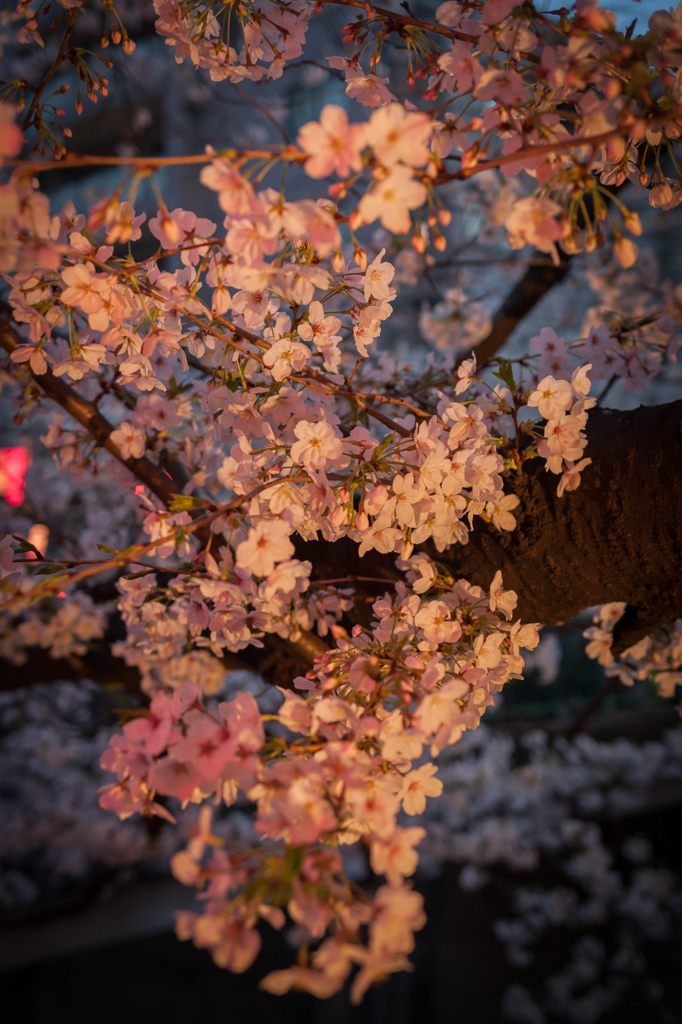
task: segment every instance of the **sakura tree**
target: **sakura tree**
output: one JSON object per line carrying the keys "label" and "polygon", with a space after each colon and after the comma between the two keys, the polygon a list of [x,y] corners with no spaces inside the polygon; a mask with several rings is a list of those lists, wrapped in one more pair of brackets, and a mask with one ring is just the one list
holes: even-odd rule
{"label": "sakura tree", "polygon": [[[273,994],[299,988],[324,998],[340,990],[357,965],[350,996],[358,1002],[371,984],[405,968],[424,919],[421,896],[410,886],[425,828],[411,823],[444,788],[432,759],[476,727],[504,685],[523,676],[523,651],[537,646],[539,628],[601,605],[587,651],[624,683],[651,676],[668,697],[681,682],[682,401],[617,413],[601,405],[616,380],[641,389],[676,355],[682,336],[677,300],[669,296],[643,313],[615,312],[569,343],[547,324],[519,359],[495,357],[514,327],[580,254],[604,249],[626,270],[636,265],[642,226],[623,186],[634,182],[662,212],[682,201],[678,140],[682,132],[682,12],[655,12],[644,34],[619,30],[615,15],[588,0],[549,13],[509,0],[449,0],[419,17],[355,0],[154,1],[155,31],[201,82],[239,84],[281,79],[306,54],[306,32],[332,6],[354,9],[328,65],[344,78],[346,105],[328,104],[299,130],[295,143],[155,156],[68,153],[70,82],[55,86],[65,66],[73,68],[76,112],[107,93],[111,52],[133,59],[139,3],[118,10],[110,0],[29,0],[16,9],[20,45],[47,48],[40,74],[5,81],[0,116],[2,274],[8,288],[0,329],[16,420],[55,408],[43,441],[60,470],[96,499],[121,507],[121,529],[97,537],[94,558],[49,550],[44,534],[7,536],[1,543],[4,654],[42,645],[56,657],[82,654],[113,610],[88,589],[94,578],[115,579],[125,636],[113,653],[137,671],[150,705],[131,716],[101,757],[114,780],[99,793],[100,805],[123,819],[139,814],[174,822],[180,806],[200,805],[198,832],[171,861],[177,879],[201,890],[202,912],[178,915],[178,936],[209,950],[217,964],[241,973],[260,951],[259,918],[280,929],[289,917],[301,934],[297,963],[261,982]],[[535,247],[525,272],[487,330],[465,314],[459,342],[447,346],[456,293],[423,318],[442,350],[411,372],[378,351],[398,294],[396,270],[419,258],[422,271],[454,248],[452,206],[481,174],[507,193],[487,210],[489,221],[504,224],[512,251]],[[81,211],[78,188],[57,213],[40,187],[40,172],[120,167],[120,180],[108,197]],[[221,209],[215,221],[178,205],[161,171],[188,164]],[[211,828],[215,808],[246,799],[254,806],[258,845],[225,844]],[[226,667],[255,669],[282,693],[268,711],[245,691],[222,703],[215,698]],[[365,847],[378,885],[366,893],[346,877],[343,854],[356,843]],[[395,46],[406,55],[402,75],[382,75],[381,58]],[[135,210],[142,184],[155,189],[156,216]],[[72,42],[85,29],[101,38],[101,54]],[[286,198],[291,175],[307,183],[304,198]]]}

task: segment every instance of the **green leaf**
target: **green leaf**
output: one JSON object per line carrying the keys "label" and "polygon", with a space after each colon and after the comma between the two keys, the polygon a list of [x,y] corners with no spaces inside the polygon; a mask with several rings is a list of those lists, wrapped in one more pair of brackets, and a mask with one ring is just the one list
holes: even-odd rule
{"label": "green leaf", "polygon": [[121,578],[128,580],[132,580],[146,576],[152,574],[155,570],[145,570],[134,573],[126,575]]}
{"label": "green leaf", "polygon": [[381,458],[389,445],[391,444],[395,437],[395,432],[392,432],[384,438],[378,446],[374,449],[371,461],[376,462]]}
{"label": "green leaf", "polygon": [[299,874],[304,861],[304,847],[296,846],[298,847],[290,847],[286,850],[285,859],[285,866],[290,875],[294,876]]}
{"label": "green leaf", "polygon": [[208,507],[208,502],[190,495],[175,493],[171,495],[170,512],[176,512],[189,511],[193,509]]}
{"label": "green leaf", "polygon": [[20,544],[19,553],[33,552],[40,560],[44,559],[42,553],[31,543],[27,540],[17,535],[12,535],[15,540]]}
{"label": "green leaf", "polygon": [[114,554],[119,554],[118,550],[108,546],[98,544],[97,547],[100,551],[107,553]]}
{"label": "green leaf", "polygon": [[178,383],[173,376],[169,382],[168,391],[168,398],[172,400],[173,399],[187,391],[192,386],[188,383]]}
{"label": "green leaf", "polygon": [[63,567],[54,565],[45,565],[35,571],[34,575],[49,575],[61,572],[63,572]]}
{"label": "green leaf", "polygon": [[498,371],[493,373],[494,376],[503,381],[514,395],[516,392],[516,383],[513,374],[512,363],[510,359],[497,359]]}

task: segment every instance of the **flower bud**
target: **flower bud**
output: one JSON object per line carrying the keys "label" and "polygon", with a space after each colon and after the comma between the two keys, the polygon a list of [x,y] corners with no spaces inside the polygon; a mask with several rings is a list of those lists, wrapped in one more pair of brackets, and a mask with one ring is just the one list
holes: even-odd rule
{"label": "flower bud", "polygon": [[621,237],[616,240],[614,247],[614,252],[617,260],[624,269],[631,267],[636,262],[638,253],[638,247],[632,240],[624,237]]}
{"label": "flower bud", "polygon": [[559,245],[564,252],[569,255],[576,255],[585,249],[585,235],[581,228],[576,226],[571,233],[559,241]]}
{"label": "flower bud", "polygon": [[365,271],[368,263],[367,256],[366,252],[362,249],[358,247],[354,252],[354,258],[357,265],[361,271]]}
{"label": "flower bud", "polygon": [[181,239],[181,229],[177,222],[169,215],[167,210],[164,208],[161,212],[161,223],[162,229],[169,240],[173,244],[177,244]]}
{"label": "flower bud", "polygon": [[363,222],[362,215],[357,208],[350,212],[348,224],[352,232],[353,231],[362,226]]}
{"label": "flower bud", "polygon": [[343,505],[337,505],[330,514],[329,519],[333,528],[339,528],[345,521],[347,513]]}
{"label": "flower bud", "polygon": [[400,552],[400,556],[403,560],[407,560],[411,557],[414,547],[413,543],[407,540],[405,540],[401,546]]}
{"label": "flower bud", "polygon": [[638,214],[633,211],[625,211],[623,214],[623,221],[626,228],[630,233],[636,236],[640,236],[642,233],[642,225]]}
{"label": "flower bud", "polygon": [[355,518],[355,527],[358,531],[363,532],[367,530],[369,526],[369,520],[367,514],[363,512],[358,512]]}

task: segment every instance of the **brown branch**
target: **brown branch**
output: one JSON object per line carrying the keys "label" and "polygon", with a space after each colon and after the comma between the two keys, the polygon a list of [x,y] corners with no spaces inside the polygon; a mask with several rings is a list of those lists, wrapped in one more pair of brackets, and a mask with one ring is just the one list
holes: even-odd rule
{"label": "brown branch", "polygon": [[561,283],[565,278],[570,268],[570,257],[564,254],[559,265],[538,262],[529,266],[521,280],[517,283],[496,312],[489,332],[464,358],[475,355],[478,368],[487,363],[501,348],[516,328],[553,287]]}
{"label": "brown branch", "polygon": [[[384,19],[389,23],[388,28],[398,32],[400,26],[420,28],[425,31],[432,32],[450,39],[468,42],[478,46],[480,41],[478,37],[435,23],[396,13],[383,8],[372,5],[372,9],[380,18]],[[317,0],[318,4],[328,3],[366,10],[368,5],[360,0]],[[532,53],[522,52],[520,56],[533,63],[539,63],[539,58]]]}
{"label": "brown branch", "polygon": [[[67,154],[63,160],[41,161],[5,160],[5,166],[37,173],[43,170],[88,166],[134,166],[151,173],[160,167],[193,164],[207,164],[216,159],[225,158],[232,160],[269,159],[277,158],[299,163],[305,161],[307,154],[290,145],[277,153],[275,147],[269,150],[227,151],[180,156],[158,157],[127,156],[123,157],[107,156],[93,156],[85,154]],[[520,150],[514,153],[483,161],[455,172],[441,174],[433,181],[429,180],[429,184],[437,186],[456,180],[466,180],[478,173],[532,157],[588,145],[597,146],[610,139],[624,134],[624,129],[614,129],[597,135],[585,137],[572,137],[559,141],[535,146]]]}
{"label": "brown branch", "polygon": [[[85,154],[67,153],[62,160],[35,161],[17,159],[5,160],[4,166],[30,171],[34,174],[44,170],[63,169],[86,166],[133,166],[151,172],[161,167],[194,164],[207,164],[216,159],[225,158],[231,160],[272,159],[275,153],[276,146],[269,150],[262,149],[241,151],[230,149],[213,153],[192,154],[175,156],[96,156]],[[300,151],[293,146],[285,147],[277,154],[280,159],[302,162],[307,158],[307,154]]]}
{"label": "brown branch", "polygon": [[589,145],[597,147],[615,136],[627,136],[626,130],[616,128],[594,136],[578,137],[573,136],[559,141],[538,145],[518,150],[513,153],[480,162],[470,167],[464,168],[456,172],[440,174],[432,184],[439,185],[455,180],[466,180],[474,174],[479,173],[485,170],[492,169],[532,157]]}
{"label": "brown branch", "polygon": [[[153,492],[168,507],[174,491],[173,482],[159,467],[145,457],[138,459],[125,459],[117,445],[109,437],[115,428],[101,415],[94,403],[85,399],[48,370],[45,374],[37,375],[27,366],[28,371],[47,396],[54,401],[90,432],[100,445],[108,451]],[[284,642],[290,649],[290,658],[309,664],[317,657],[321,657],[328,648],[324,641],[313,633],[302,631],[299,640]],[[3,301],[0,305],[0,347],[10,354],[22,343],[10,323],[11,309]],[[194,523],[186,531],[201,534],[205,528]],[[221,515],[223,510],[218,510],[213,516]],[[97,566],[93,571],[101,571]]]}
{"label": "brown branch", "polygon": [[[110,438],[115,428],[99,411],[94,403],[81,396],[76,390],[54,375],[50,369],[39,375],[33,372],[27,364],[23,366],[48,398],[52,399],[92,435],[100,446],[109,452],[143,483],[168,507],[175,489],[171,479],[156,465],[147,458],[124,458],[120,449]],[[1,301],[0,306],[0,345],[10,356],[23,342],[11,325],[11,308]]]}
{"label": "brown branch", "polygon": [[[469,42],[477,46],[479,41],[477,37],[445,26],[390,11],[386,9],[372,5],[373,11],[381,18],[393,23],[397,26],[406,26],[419,28],[445,37],[450,39]],[[366,4],[360,0],[316,0],[320,5],[325,3],[350,7],[366,10]]]}
{"label": "brown branch", "polygon": [[[588,442],[585,455],[592,459],[577,490],[557,496],[558,476],[545,471],[543,459],[527,460],[518,476],[507,484],[522,500],[515,514],[517,526],[511,533],[479,521],[465,545],[454,544],[441,554],[429,543],[419,546],[456,579],[461,577],[487,590],[498,569],[502,571],[505,589],[516,591],[519,600],[514,615],[525,622],[558,623],[570,619],[586,607],[616,601],[626,601],[626,612],[614,631],[613,653],[618,654],[657,628],[682,616],[682,400],[669,404],[626,411],[591,410],[586,429]],[[313,560],[313,581],[336,576],[342,565],[344,574],[400,580],[394,556],[370,552],[360,559],[356,543],[345,538],[333,543],[297,541],[297,557]],[[359,582],[355,590],[361,595],[364,589]]]}
{"label": "brown branch", "polygon": [[75,7],[69,13],[67,24],[56,58],[40,85],[37,88],[26,116],[23,122],[22,129],[25,131],[30,127],[39,104],[40,98],[46,87],[63,62],[66,48],[79,8]]}

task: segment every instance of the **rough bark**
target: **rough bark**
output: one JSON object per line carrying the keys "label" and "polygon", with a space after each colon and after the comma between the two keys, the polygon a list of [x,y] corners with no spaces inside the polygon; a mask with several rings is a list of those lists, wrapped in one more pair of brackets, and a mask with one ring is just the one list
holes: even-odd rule
{"label": "rough bark", "polygon": [[621,651],[660,625],[682,615],[682,401],[672,403],[625,412],[593,410],[588,421],[586,455],[593,460],[583,474],[580,488],[559,498],[556,494],[557,476],[544,472],[540,459],[529,462],[517,486],[521,501],[516,530],[505,534],[488,527],[475,531],[469,546],[447,552],[448,561],[458,573],[485,585],[498,567],[502,570],[506,587],[518,591],[519,613],[525,620],[555,623],[571,617],[585,607],[613,601],[626,601],[627,609],[615,636]]}
{"label": "rough bark", "polygon": [[[442,554],[429,547],[430,553],[453,574],[487,588],[497,570],[502,569],[505,589],[515,589],[519,598],[517,613],[523,620],[549,624],[563,622],[586,607],[614,601],[626,601],[626,612],[616,632],[615,648],[620,652],[657,627],[682,615],[682,401],[625,412],[593,410],[587,427],[588,445],[585,454],[592,459],[577,490],[557,497],[558,476],[545,472],[540,458],[527,462],[513,486],[521,498],[515,531],[501,532],[479,520],[466,546],[455,545]],[[299,556],[312,559],[316,578],[358,575],[394,580],[401,578],[394,566],[395,556],[370,552],[361,560],[352,541],[329,545],[316,542],[299,545]],[[366,596],[383,592],[382,584],[364,585]]]}

